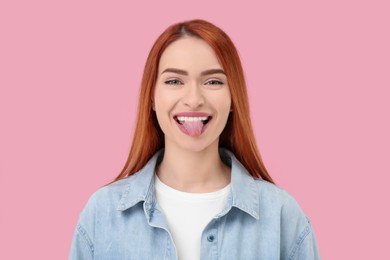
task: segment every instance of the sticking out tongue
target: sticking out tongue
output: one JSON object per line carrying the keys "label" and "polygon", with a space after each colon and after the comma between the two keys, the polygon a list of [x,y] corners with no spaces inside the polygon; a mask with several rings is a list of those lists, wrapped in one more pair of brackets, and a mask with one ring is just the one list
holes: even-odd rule
{"label": "sticking out tongue", "polygon": [[186,121],[182,122],[182,126],[183,125],[185,130],[190,136],[195,137],[199,136],[201,133],[203,126],[204,125],[202,121],[193,121],[191,122]]}

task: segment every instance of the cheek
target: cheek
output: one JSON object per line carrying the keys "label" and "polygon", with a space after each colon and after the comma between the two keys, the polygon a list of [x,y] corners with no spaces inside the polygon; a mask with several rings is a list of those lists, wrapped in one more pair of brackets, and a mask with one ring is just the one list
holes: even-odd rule
{"label": "cheek", "polygon": [[158,117],[164,117],[169,116],[170,111],[173,109],[176,103],[177,99],[173,93],[169,91],[167,91],[163,89],[156,88],[156,90],[154,94],[154,103],[155,111]]}
{"label": "cheek", "polygon": [[222,95],[215,96],[213,102],[214,104],[218,104],[218,110],[220,110],[220,113],[225,114],[229,114],[229,113],[231,110],[231,105],[232,103],[230,93],[228,91]]}
{"label": "cheek", "polygon": [[168,94],[167,96],[165,90],[164,92],[161,86],[156,86],[154,94],[154,100],[155,106],[157,111],[158,110],[164,107],[167,102],[168,97],[169,98]]}
{"label": "cheek", "polygon": [[162,94],[157,94],[154,99],[155,107],[156,112],[162,111],[166,111],[165,112],[171,109],[174,103],[174,102],[171,96]]}

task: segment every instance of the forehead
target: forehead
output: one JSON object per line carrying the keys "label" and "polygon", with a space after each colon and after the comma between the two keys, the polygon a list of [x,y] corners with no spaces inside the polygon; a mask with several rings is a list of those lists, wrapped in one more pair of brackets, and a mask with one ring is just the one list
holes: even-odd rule
{"label": "forehead", "polygon": [[208,44],[206,41],[193,37],[186,37],[178,40],[170,44],[164,51],[160,59],[159,66],[159,73],[167,68],[176,68],[185,70],[189,71],[190,74],[200,72],[204,70],[211,69],[222,69],[222,68],[214,51]]}

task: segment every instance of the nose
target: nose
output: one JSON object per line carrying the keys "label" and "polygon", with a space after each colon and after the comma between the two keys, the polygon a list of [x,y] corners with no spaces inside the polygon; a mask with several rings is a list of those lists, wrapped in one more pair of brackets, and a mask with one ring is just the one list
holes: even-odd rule
{"label": "nose", "polygon": [[204,105],[205,101],[205,99],[200,86],[198,84],[192,83],[194,84],[189,85],[184,96],[182,100],[185,105],[193,109],[195,109]]}

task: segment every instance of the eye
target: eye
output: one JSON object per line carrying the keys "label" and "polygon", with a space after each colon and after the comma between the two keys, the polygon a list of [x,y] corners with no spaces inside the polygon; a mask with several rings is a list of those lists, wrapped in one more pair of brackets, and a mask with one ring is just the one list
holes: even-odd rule
{"label": "eye", "polygon": [[168,80],[164,82],[165,84],[170,85],[181,85],[183,84],[180,80],[176,79],[170,79],[172,80]]}
{"label": "eye", "polygon": [[216,80],[211,80],[205,83],[208,85],[223,85],[224,83],[222,81]]}

